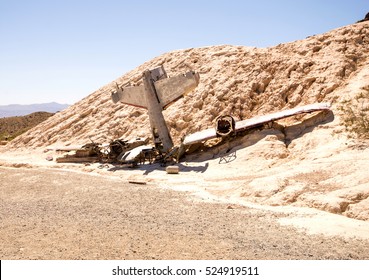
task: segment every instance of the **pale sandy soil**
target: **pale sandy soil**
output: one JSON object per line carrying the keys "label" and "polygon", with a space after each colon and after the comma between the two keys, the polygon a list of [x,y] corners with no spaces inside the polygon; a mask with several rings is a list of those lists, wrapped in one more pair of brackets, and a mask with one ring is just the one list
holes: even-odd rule
{"label": "pale sandy soil", "polygon": [[[0,259],[7,259],[369,259],[369,240],[361,238],[360,227],[363,231],[368,224],[358,221],[351,223],[351,230],[355,229],[357,233],[327,232],[323,234],[309,234],[288,224],[297,218],[299,222],[309,220],[309,230],[315,230],[312,226],[324,221],[326,227],[337,227],[340,219],[336,219],[337,223],[325,223],[333,217],[311,210],[295,209],[291,207],[274,209],[252,205],[244,205],[227,201],[217,201],[211,197],[195,194],[189,188],[180,192],[170,189],[177,188],[176,184],[165,183],[160,186],[153,182],[143,185],[129,184],[118,176],[103,176],[63,170],[38,168],[0,168],[1,181],[0,228]],[[174,180],[179,182],[181,174]],[[348,229],[348,223],[341,224]]]}

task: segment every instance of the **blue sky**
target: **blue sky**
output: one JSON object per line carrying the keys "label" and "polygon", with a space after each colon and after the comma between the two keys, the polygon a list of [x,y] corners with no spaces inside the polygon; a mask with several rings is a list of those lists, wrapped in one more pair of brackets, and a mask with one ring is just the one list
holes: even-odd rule
{"label": "blue sky", "polygon": [[187,0],[183,1],[165,0],[142,0],[128,1],[106,0],[102,1],[88,0],[0,0],[0,105],[54,102],[73,104],[97,89],[150,59],[169,51],[187,48],[226,44],[261,47],[266,47],[306,38],[311,35],[323,33],[339,27],[353,23],[363,18],[369,10],[369,0],[301,0],[281,0],[277,1],[257,0],[223,0]]}

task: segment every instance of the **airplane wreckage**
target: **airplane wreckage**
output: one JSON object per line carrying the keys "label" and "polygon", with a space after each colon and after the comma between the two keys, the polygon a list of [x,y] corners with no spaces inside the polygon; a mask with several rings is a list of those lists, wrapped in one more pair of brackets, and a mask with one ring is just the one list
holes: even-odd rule
{"label": "airplane wreckage", "polygon": [[147,162],[151,163],[155,162],[159,162],[164,165],[169,162],[178,162],[181,157],[186,153],[196,150],[197,147],[208,140],[216,138],[225,139],[230,139],[235,136],[242,135],[255,128],[260,128],[277,120],[300,114],[313,112],[330,110],[330,103],[317,103],[273,113],[261,116],[257,116],[246,120],[235,121],[233,117],[229,115],[218,117],[215,122],[215,127],[211,128],[188,135],[183,138],[179,147],[175,147],[164,118],[162,111],[179,99],[197,87],[199,83],[200,77],[198,73],[190,71],[182,75],[178,75],[173,77],[168,77],[164,68],[161,66],[152,70],[146,70],[143,74],[143,81],[142,85],[124,87],[116,85],[116,89],[111,94],[112,101],[115,103],[120,102],[129,105],[147,109],[149,117],[154,146],[148,145],[150,138],[139,138],[128,141],[119,139],[113,141],[108,145],[101,145],[93,142],[85,145],[75,151],[75,154],[57,158],[56,162],[84,163],[82,162],[101,162],[127,164],[134,166]]}

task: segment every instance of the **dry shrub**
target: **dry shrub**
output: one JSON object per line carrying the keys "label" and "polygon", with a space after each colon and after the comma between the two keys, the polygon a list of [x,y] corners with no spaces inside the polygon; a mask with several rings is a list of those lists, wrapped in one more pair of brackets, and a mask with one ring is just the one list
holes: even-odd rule
{"label": "dry shrub", "polygon": [[361,92],[356,95],[353,99],[344,100],[339,108],[343,113],[342,123],[352,138],[369,139],[369,86],[363,88]]}

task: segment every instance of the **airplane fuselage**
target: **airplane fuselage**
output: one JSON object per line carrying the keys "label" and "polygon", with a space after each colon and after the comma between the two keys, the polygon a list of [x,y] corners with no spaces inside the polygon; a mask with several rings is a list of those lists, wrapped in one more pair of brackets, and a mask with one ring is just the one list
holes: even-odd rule
{"label": "airplane fuselage", "polygon": [[145,91],[145,95],[148,112],[150,121],[151,131],[154,139],[155,147],[160,150],[169,151],[173,146],[173,142],[168,128],[165,121],[162,111],[162,106],[156,91],[151,71],[148,70],[143,73],[143,80]]}

